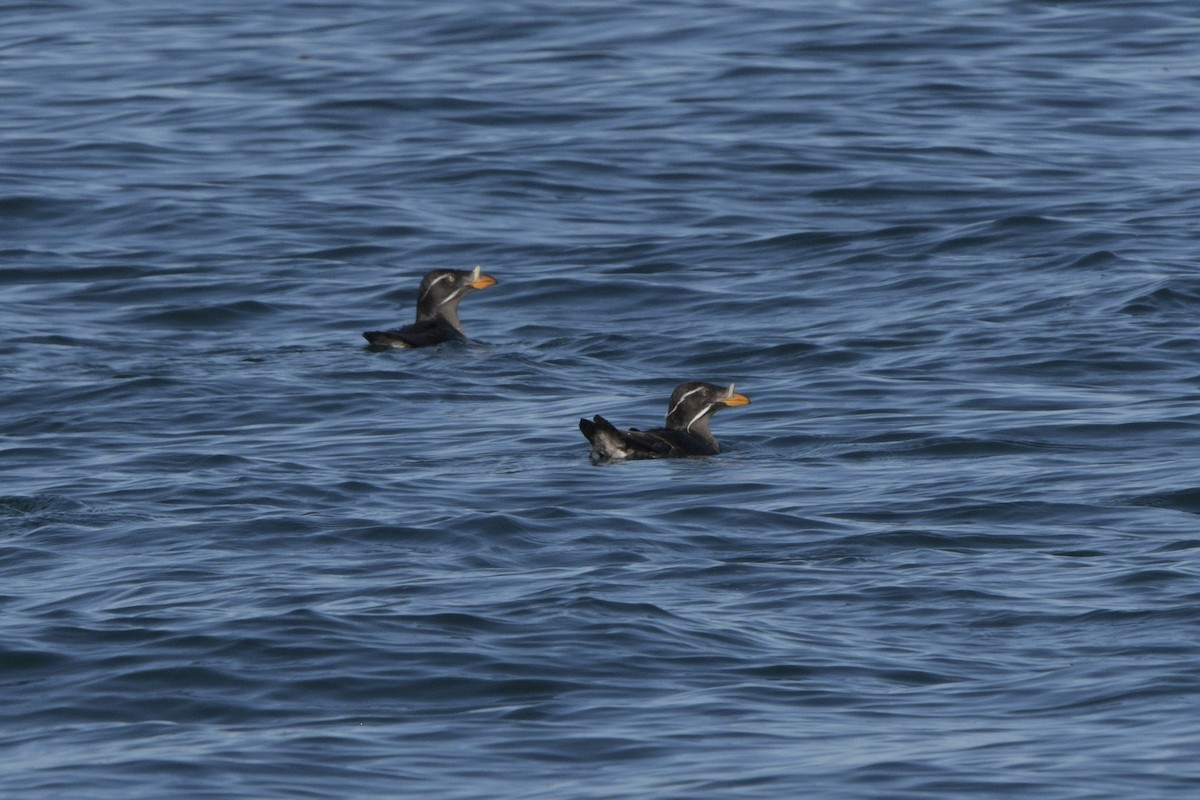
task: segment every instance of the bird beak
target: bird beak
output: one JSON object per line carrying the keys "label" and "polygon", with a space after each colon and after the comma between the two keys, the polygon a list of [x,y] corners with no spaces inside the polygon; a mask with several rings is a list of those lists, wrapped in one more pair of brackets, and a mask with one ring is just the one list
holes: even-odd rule
{"label": "bird beak", "polygon": [[749,398],[743,394],[735,392],[733,383],[731,383],[726,393],[719,401],[727,407],[733,407],[751,404]]}
{"label": "bird beak", "polygon": [[469,285],[475,289],[484,289],[493,286],[497,284],[497,280],[489,275],[482,274],[481,266],[476,265],[471,273]]}

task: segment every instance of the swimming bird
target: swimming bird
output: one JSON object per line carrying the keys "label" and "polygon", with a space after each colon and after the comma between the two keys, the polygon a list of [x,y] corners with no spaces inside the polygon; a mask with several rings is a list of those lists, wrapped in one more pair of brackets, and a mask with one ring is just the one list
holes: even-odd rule
{"label": "swimming bird", "polygon": [[425,274],[418,291],[416,322],[398,329],[383,331],[369,331],[362,334],[372,349],[425,347],[455,340],[464,340],[466,336],[458,316],[458,303],[469,293],[496,285],[496,279],[481,272],[481,266],[476,266],[471,270],[434,270]]}
{"label": "swimming bird", "polygon": [[709,429],[709,418],[721,408],[747,405],[751,401],[743,394],[735,392],[734,384],[724,387],[702,382],[685,382],[676,387],[670,399],[665,427],[644,431],[634,428],[627,431],[619,430],[599,414],[591,420],[579,419],[580,430],[592,445],[590,456],[593,463],[630,459],[716,455],[721,449]]}

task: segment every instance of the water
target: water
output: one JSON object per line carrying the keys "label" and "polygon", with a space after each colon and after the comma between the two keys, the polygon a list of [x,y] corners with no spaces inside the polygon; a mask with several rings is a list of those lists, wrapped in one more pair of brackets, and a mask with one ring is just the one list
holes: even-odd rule
{"label": "water", "polygon": [[[136,1],[7,4],[0,22],[0,304],[0,797],[201,798],[1193,797],[1200,786],[1200,547],[1197,172],[1200,15],[1189,2],[936,2],[914,10],[868,2],[478,3],[205,3],[186,9]],[[591,467],[576,419],[599,413],[626,427],[660,424],[672,386],[688,378],[737,384],[754,402],[714,418],[723,453],[712,458]],[[417,352],[369,353],[359,332],[409,321],[422,272],[481,264],[501,282],[461,306],[470,343]]]}

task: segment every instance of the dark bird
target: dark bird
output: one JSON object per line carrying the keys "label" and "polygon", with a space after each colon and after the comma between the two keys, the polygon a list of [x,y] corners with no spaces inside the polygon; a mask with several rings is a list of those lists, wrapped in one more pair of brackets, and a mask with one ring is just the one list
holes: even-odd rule
{"label": "dark bird", "polygon": [[745,395],[735,392],[733,383],[726,388],[703,382],[686,382],[677,386],[672,394],[664,428],[642,431],[635,428],[625,431],[619,430],[599,414],[591,420],[580,419],[579,428],[592,445],[590,456],[593,463],[601,463],[615,460],[714,455],[720,452],[719,446],[709,429],[709,420],[713,413],[723,408],[747,405],[751,402]]}
{"label": "dark bird", "polygon": [[464,340],[466,336],[458,316],[458,303],[469,293],[496,285],[496,279],[481,272],[481,267],[477,266],[472,270],[432,270],[425,275],[418,290],[416,322],[398,329],[383,331],[369,331],[362,334],[373,349],[426,347],[449,341]]}

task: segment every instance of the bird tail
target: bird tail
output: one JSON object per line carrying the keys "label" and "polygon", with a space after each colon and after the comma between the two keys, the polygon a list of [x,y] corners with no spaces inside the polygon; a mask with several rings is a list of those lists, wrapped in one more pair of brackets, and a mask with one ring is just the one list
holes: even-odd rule
{"label": "bird tail", "polygon": [[369,347],[378,349],[387,348],[405,348],[410,346],[405,340],[397,336],[393,332],[383,331],[369,331],[362,334],[369,344]]}
{"label": "bird tail", "polygon": [[591,422],[585,419],[580,419],[580,430],[592,445],[590,456],[593,462],[601,462],[625,457],[624,436],[616,427],[602,416],[596,415]]}

